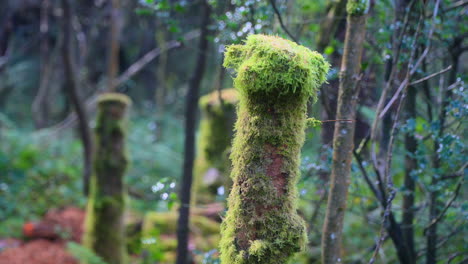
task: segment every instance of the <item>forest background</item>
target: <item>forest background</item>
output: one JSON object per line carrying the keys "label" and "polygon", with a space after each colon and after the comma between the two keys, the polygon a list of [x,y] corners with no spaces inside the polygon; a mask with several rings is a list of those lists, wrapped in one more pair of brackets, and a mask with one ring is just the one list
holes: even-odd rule
{"label": "forest background", "polygon": [[[307,129],[301,160],[301,176],[298,184],[300,213],[308,224],[309,246],[295,263],[318,263],[331,173],[333,132],[336,119],[339,78],[347,25],[346,1],[340,0],[234,0],[230,1],[122,0],[61,0],[2,0],[0,11],[0,238],[12,237],[21,238],[23,223],[39,219],[50,209],[73,205],[84,209],[86,202],[84,180],[91,172],[92,130],[95,126],[96,97],[101,93],[111,91],[127,94],[133,101],[129,117],[127,145],[130,164],[125,180],[129,193],[128,208],[140,217],[149,212],[168,212],[176,210],[184,177],[184,139],[188,134],[198,132],[199,113],[186,111],[202,95],[232,87],[233,72],[222,67],[223,55],[226,45],[241,43],[250,34],[266,34],[282,36],[323,54],[331,66],[327,83],[322,86],[316,103],[310,102],[308,115],[324,122]],[[466,180],[466,126],[468,96],[466,92],[468,36],[468,0],[383,0],[369,2],[365,37],[358,81],[359,91],[356,118],[352,120],[356,126],[347,209],[344,223],[342,255],[344,263],[367,263],[370,259],[380,263],[465,263],[468,257]],[[217,249],[193,252],[206,263],[217,263]],[[224,203],[229,190],[218,189],[214,202]],[[164,249],[155,248],[150,257],[159,260]],[[72,72],[67,71],[66,53],[71,58]],[[192,126],[183,125],[186,117],[193,121]],[[199,86],[199,93],[188,93],[195,86]],[[134,254],[143,254],[138,246]]]}

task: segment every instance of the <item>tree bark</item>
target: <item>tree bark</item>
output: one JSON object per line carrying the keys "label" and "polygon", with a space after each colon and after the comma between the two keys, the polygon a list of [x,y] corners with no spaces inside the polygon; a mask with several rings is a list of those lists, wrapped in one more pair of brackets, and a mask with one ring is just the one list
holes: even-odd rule
{"label": "tree bark", "polygon": [[117,77],[119,69],[119,49],[122,19],[120,12],[120,0],[111,0],[111,16],[110,23],[109,42],[108,65],[108,70],[107,74],[108,82],[108,91],[116,91],[117,87]]}
{"label": "tree bark", "polygon": [[62,53],[64,65],[65,84],[69,99],[73,106],[78,118],[79,132],[83,146],[83,159],[84,163],[83,172],[83,191],[86,196],[88,193],[90,176],[92,172],[91,163],[92,165],[92,141],[91,132],[88,123],[88,117],[83,103],[82,102],[78,92],[78,81],[76,75],[75,65],[73,55],[74,54],[72,40],[72,34],[73,30],[71,22],[72,15],[71,12],[70,0],[62,0],[63,14],[63,31],[64,37],[62,49]]}
{"label": "tree bark", "polygon": [[185,121],[184,162],[180,193],[180,202],[179,217],[177,225],[177,255],[176,264],[187,264],[189,259],[188,252],[189,220],[190,208],[191,191],[193,175],[193,167],[195,155],[195,130],[197,118],[197,111],[200,87],[203,79],[207,57],[209,28],[208,27],[210,22],[211,8],[207,0],[204,0],[201,5],[201,30],[200,41],[198,47],[198,54],[195,69],[189,83],[189,88],[186,98]]}
{"label": "tree bark", "polygon": [[50,82],[50,78],[52,75],[53,68],[49,44],[49,18],[50,0],[45,0],[41,2],[40,23],[40,60],[40,82],[37,94],[32,104],[32,113],[35,123],[36,128],[39,129],[46,127],[47,125],[48,114],[49,110],[48,101],[46,100],[49,93]]}
{"label": "tree bark", "polygon": [[[327,264],[333,264],[341,262],[341,258],[340,249],[342,241],[342,233],[347,196],[348,190],[352,156],[354,145],[355,122],[336,122],[335,127],[333,143],[333,148],[334,152],[333,157],[330,189],[328,199],[328,203],[322,237],[322,263]],[[359,92],[359,86],[358,86],[362,52],[364,42],[367,12],[357,15],[348,14],[344,52],[341,66],[337,113],[337,119],[354,120],[356,115],[356,108]]]}
{"label": "tree bark", "polygon": [[[415,186],[415,182],[412,175],[413,171],[417,169],[417,161],[415,157],[417,148],[417,142],[414,135],[415,131],[411,131],[405,135],[405,148],[406,152],[405,157],[405,165],[404,186],[402,210],[402,220],[401,227],[409,259],[409,263],[414,263],[415,259],[414,236],[414,231],[413,224],[414,220]],[[405,104],[406,112],[406,119],[416,119],[416,88],[413,86],[409,86]]]}
{"label": "tree bark", "polygon": [[[438,117],[439,123],[439,130],[434,141],[433,149],[434,153],[432,162],[434,171],[438,171],[441,166],[441,159],[437,151],[440,145],[440,139],[443,138],[447,112],[446,110],[452,95],[452,90],[446,90],[442,92],[443,96]],[[437,254],[438,232],[437,234],[438,223],[434,222],[427,230],[426,239],[427,248],[426,259],[426,264],[437,264]],[[459,65],[459,58],[462,52],[461,47],[464,38],[455,38],[449,50],[451,56],[452,66],[452,70],[449,76],[449,85],[455,83]],[[439,199],[440,191],[435,188],[429,192],[429,221],[430,223],[439,216],[442,205]],[[439,178],[442,175],[433,175],[431,181],[431,185],[434,186],[438,184]],[[440,89],[444,89],[442,86]]]}

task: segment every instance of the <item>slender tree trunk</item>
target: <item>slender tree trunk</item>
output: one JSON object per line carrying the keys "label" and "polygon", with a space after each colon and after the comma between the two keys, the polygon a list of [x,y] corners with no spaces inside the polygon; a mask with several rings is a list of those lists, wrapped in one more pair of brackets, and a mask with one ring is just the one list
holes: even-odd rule
{"label": "slender tree trunk", "polygon": [[[413,131],[405,135],[405,148],[406,152],[405,157],[405,163],[404,188],[402,209],[403,211],[401,227],[405,242],[410,263],[414,263],[415,259],[414,236],[414,231],[413,224],[414,220],[415,186],[415,182],[412,175],[413,171],[417,169],[417,162],[415,157],[417,148],[417,142]],[[416,119],[416,96],[417,94],[415,86],[409,86],[405,104],[406,112],[406,119]]]}
{"label": "slender tree trunk", "polygon": [[198,54],[195,69],[189,83],[189,89],[186,98],[185,121],[184,165],[180,193],[180,202],[179,217],[177,225],[177,264],[187,264],[189,259],[188,252],[189,224],[190,203],[193,172],[193,168],[195,153],[195,132],[199,94],[200,86],[204,76],[208,47],[208,27],[210,22],[211,8],[207,1],[208,0],[204,0],[201,5],[201,30],[200,41],[198,47]]}
{"label": "slender tree trunk", "polygon": [[82,102],[78,92],[78,81],[76,76],[76,72],[73,55],[74,53],[72,41],[72,33],[73,31],[71,21],[72,16],[71,11],[70,0],[62,0],[63,12],[63,33],[64,37],[62,49],[62,54],[64,63],[65,83],[69,99],[74,108],[78,118],[78,124],[79,132],[83,146],[83,159],[84,163],[83,172],[83,191],[86,196],[88,193],[90,176],[92,172],[92,138],[90,129],[88,125],[88,117],[83,103]]}
{"label": "slender tree trunk", "polygon": [[[354,140],[355,122],[336,122],[335,127],[333,143],[334,152],[333,157],[330,189],[328,199],[328,203],[322,237],[322,264],[333,264],[341,262],[341,258],[340,249],[342,241],[342,233],[348,189]],[[354,120],[356,115],[356,108],[359,92],[359,88],[358,84],[363,46],[364,42],[367,12],[367,7],[364,7],[365,11],[356,10],[352,4],[359,5],[360,1],[356,2],[352,1],[348,3],[348,13],[344,52],[341,66],[339,91],[337,111],[337,119],[341,119]]]}
{"label": "slender tree trunk", "polygon": [[117,87],[117,77],[119,69],[119,47],[121,30],[122,18],[120,12],[120,0],[111,0],[111,17],[110,24],[109,41],[108,64],[107,80],[108,82],[108,91],[116,91]]}
{"label": "slender tree trunk", "polygon": [[320,31],[317,37],[317,50],[322,53],[330,43],[331,38],[336,37],[337,28],[339,24],[343,22],[344,18],[343,18],[346,12],[346,0],[340,0],[338,1],[329,1],[327,8],[328,12],[323,20],[320,25]]}
{"label": "slender tree trunk", "polygon": [[[167,86],[166,82],[167,78],[168,56],[168,52],[165,52],[160,55],[157,66],[156,73],[157,85],[155,93],[155,99],[157,114],[157,122],[159,122],[156,131],[156,138],[159,140],[162,136],[163,119],[165,110],[165,102],[167,90]],[[161,50],[165,49],[166,41],[166,33],[163,29],[163,24],[161,21],[157,21],[156,26],[156,41],[158,46]]]}
{"label": "slender tree trunk", "polygon": [[48,105],[47,96],[49,92],[50,83],[49,81],[51,77],[53,68],[51,64],[52,62],[49,44],[49,18],[48,20],[50,5],[50,0],[43,0],[41,4],[40,21],[40,35],[41,39],[40,44],[40,57],[41,61],[40,78],[40,83],[36,97],[34,99],[32,106],[32,112],[35,123],[37,129],[43,128],[47,126],[48,112]]}
{"label": "slender tree trunk", "polygon": [[[433,158],[433,168],[435,172],[441,168],[441,159],[437,151],[439,148],[441,139],[444,134],[444,128],[447,114],[446,109],[450,101],[452,94],[452,90],[446,90],[442,92],[442,101],[438,118],[439,120],[439,130],[434,143],[433,149],[434,153]],[[437,233],[438,223],[436,222],[431,224],[427,231],[426,238],[427,247],[426,260],[426,264],[437,264],[437,245],[438,235]],[[449,85],[455,83],[459,64],[459,57],[462,53],[461,49],[462,39],[456,38],[450,48],[452,64],[452,70],[449,76]],[[439,216],[440,212],[441,204],[439,200],[440,191],[435,188],[429,192],[429,221],[430,223]],[[431,186],[436,186],[438,183],[440,175],[433,175],[431,182]],[[443,90],[443,87],[439,88]]]}

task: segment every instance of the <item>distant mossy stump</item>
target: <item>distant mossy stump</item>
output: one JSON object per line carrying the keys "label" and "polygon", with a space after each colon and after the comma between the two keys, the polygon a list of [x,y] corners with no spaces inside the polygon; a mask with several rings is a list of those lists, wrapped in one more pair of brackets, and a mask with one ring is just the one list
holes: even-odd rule
{"label": "distant mossy stump", "polygon": [[299,176],[300,154],[305,132],[307,103],[310,97],[316,98],[317,89],[325,81],[329,66],[320,54],[282,38],[262,35],[250,35],[244,45],[228,45],[225,55],[224,66],[235,69],[238,75],[234,80],[234,86],[240,93],[240,100],[236,125],[236,132],[231,153],[233,186],[228,201],[228,211],[221,228],[222,239],[220,245],[222,264],[285,264],[294,253],[305,247],[307,238],[304,220],[297,214],[296,202],[297,192],[296,184]]}
{"label": "distant mossy stump", "polygon": [[128,160],[125,149],[126,126],[125,122],[127,109],[131,103],[130,99],[125,95],[114,93],[108,93],[100,96],[98,100],[98,112],[95,133],[95,139],[94,172],[91,179],[90,193],[87,208],[87,213],[85,223],[84,245],[91,249],[108,264],[122,264],[126,263],[126,254],[125,231],[123,219],[125,204],[124,175],[126,171]]}
{"label": "distant mossy stump", "polygon": [[236,117],[236,106],[238,102],[238,94],[237,90],[231,88],[213,92],[200,98],[199,104],[202,114],[202,118],[200,124],[200,129],[198,141],[198,154],[195,163],[194,176],[195,174],[194,189],[194,197],[193,202],[201,204],[206,204],[215,201],[215,197],[217,193],[217,189],[222,186],[227,190],[231,184],[228,176],[230,171],[231,164],[229,158],[230,151]]}

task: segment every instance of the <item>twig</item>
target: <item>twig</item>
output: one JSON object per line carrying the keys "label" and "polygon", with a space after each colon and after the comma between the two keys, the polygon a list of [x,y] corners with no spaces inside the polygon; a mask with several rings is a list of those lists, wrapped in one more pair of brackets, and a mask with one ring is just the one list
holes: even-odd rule
{"label": "twig", "polygon": [[347,119],[338,119],[334,120],[328,120],[320,121],[321,123],[334,122],[348,122],[352,123],[356,121],[355,120]]}
{"label": "twig", "polygon": [[353,154],[358,164],[359,169],[360,169],[365,180],[371,190],[380,203],[383,205],[385,204],[383,201],[382,196],[376,188],[372,182],[369,176],[362,163],[362,159],[359,153],[356,152],[356,150],[353,150]]}
{"label": "twig", "polygon": [[448,209],[452,204],[454,201],[458,196],[462,185],[464,181],[464,177],[462,177],[458,183],[455,190],[455,193],[446,205],[442,211],[437,217],[433,219],[429,225],[424,228],[424,232],[422,233],[426,234],[427,230],[440,221],[443,217]]}
{"label": "twig", "polygon": [[412,82],[408,85],[414,85],[427,80],[436,76],[444,73],[452,69],[452,65],[451,65],[446,68],[440,71],[429,75],[418,80]]}
{"label": "twig", "polygon": [[[130,66],[122,75],[118,77],[116,85],[119,86],[139,72],[149,63],[161,54],[169,50],[182,46],[181,42],[177,40],[172,40],[165,44],[163,49],[159,48],[155,48],[147,53],[142,57]],[[199,36],[200,34],[199,30],[195,30],[187,33],[184,37],[184,41],[191,40]]]}
{"label": "twig", "polygon": [[295,42],[299,44],[299,41],[292,35],[283,22],[282,17],[276,5],[275,0],[270,0],[270,2],[272,6],[274,11],[277,16],[282,29],[283,29],[288,36]]}

